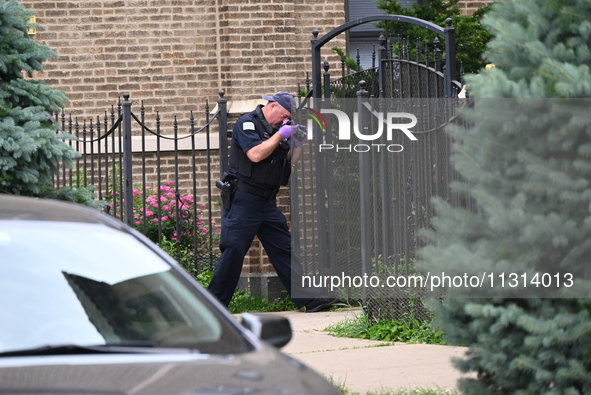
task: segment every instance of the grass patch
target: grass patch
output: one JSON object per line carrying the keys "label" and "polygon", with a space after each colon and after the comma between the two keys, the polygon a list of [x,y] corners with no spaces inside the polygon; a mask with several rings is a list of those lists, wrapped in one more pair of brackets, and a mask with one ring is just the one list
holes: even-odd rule
{"label": "grass patch", "polygon": [[233,314],[239,314],[245,312],[263,312],[286,311],[291,311],[298,310],[298,308],[288,296],[286,291],[283,291],[283,296],[271,302],[264,298],[251,295],[250,293],[239,289],[237,289],[234,294],[232,299],[227,309]]}
{"label": "grass patch", "polygon": [[461,395],[461,393],[454,389],[432,388],[424,388],[414,387],[410,389],[393,390],[371,391],[364,393],[355,392],[349,391],[346,387],[346,383],[342,383],[336,382],[332,377],[328,378],[331,383],[345,395]]}
{"label": "grass patch", "polygon": [[376,323],[372,325],[366,315],[362,313],[346,319],[342,321],[331,325],[323,330],[330,333],[335,336],[393,342],[415,343],[436,344],[446,344],[443,332],[434,327],[431,323],[422,323],[415,319],[384,321]]}
{"label": "grass patch", "polygon": [[[453,389],[431,389],[415,388],[411,388],[413,389],[392,391],[375,392],[371,391],[364,394],[363,395],[460,395],[461,393]],[[362,395],[362,394],[355,392],[350,392],[346,390],[342,390],[343,394],[350,395]]]}

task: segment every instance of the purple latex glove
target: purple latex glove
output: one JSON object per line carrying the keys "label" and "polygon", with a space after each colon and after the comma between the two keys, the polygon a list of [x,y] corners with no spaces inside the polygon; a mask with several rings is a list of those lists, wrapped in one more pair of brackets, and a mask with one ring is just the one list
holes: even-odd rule
{"label": "purple latex glove", "polygon": [[301,147],[306,143],[308,138],[307,135],[307,129],[305,126],[301,125],[296,125],[296,129],[294,130],[292,134],[292,138],[296,147]]}
{"label": "purple latex glove", "polygon": [[289,139],[297,128],[291,125],[284,125],[279,128],[278,133],[285,139]]}

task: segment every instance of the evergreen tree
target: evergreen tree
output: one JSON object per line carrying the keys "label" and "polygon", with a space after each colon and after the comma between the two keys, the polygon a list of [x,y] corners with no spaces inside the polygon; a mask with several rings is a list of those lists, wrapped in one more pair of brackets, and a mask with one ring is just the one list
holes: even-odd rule
{"label": "evergreen tree", "polygon": [[[402,7],[397,0],[376,0],[378,7],[391,15],[404,15],[428,21],[442,27],[446,27],[446,19],[452,18],[452,25],[455,29],[456,53],[456,58],[458,65],[463,65],[465,73],[476,73],[484,66],[482,55],[488,42],[491,38],[491,34],[481,26],[481,19],[489,11],[491,7],[483,7],[479,9],[472,15],[460,15],[461,9],[457,6],[458,0],[427,0],[423,3],[407,8]],[[415,47],[417,38],[420,38],[421,42],[431,45],[437,36],[441,41],[440,47],[444,48],[443,38],[423,28],[413,26],[408,24],[388,21],[377,25],[381,27],[385,27],[390,34],[409,38],[411,49]]]}
{"label": "evergreen tree", "polygon": [[[466,394],[502,393],[507,394],[591,394],[591,296],[589,284],[591,256],[591,117],[589,110],[591,91],[591,2],[587,0],[498,0],[482,22],[494,36],[484,56],[498,67],[467,77],[467,87],[476,104],[464,114],[472,123],[471,127],[449,126],[448,131],[454,139],[453,162],[463,181],[453,185],[454,191],[468,194],[476,204],[476,210],[456,208],[441,200],[435,200],[437,213],[432,230],[423,233],[429,245],[421,249],[419,266],[432,274],[444,272],[450,276],[493,274],[497,282],[477,294],[475,289],[450,288],[445,302],[435,305],[435,315],[451,343],[469,346],[468,355],[455,363],[461,371],[476,373],[476,377],[459,381],[459,389]],[[499,275],[519,274],[517,287],[501,289]],[[551,288],[532,282],[536,273],[552,273]],[[573,273],[577,287],[567,288],[564,273]],[[528,276],[525,285],[521,274]],[[559,277],[561,288],[555,287]]]}
{"label": "evergreen tree", "polygon": [[51,173],[57,171],[60,164],[71,166],[72,160],[80,155],[63,140],[74,137],[64,133],[56,133],[58,125],[51,122],[51,113],[59,110],[67,99],[65,94],[31,78],[35,71],[42,71],[44,61],[57,56],[49,47],[36,43],[28,34],[29,29],[34,28],[41,31],[43,26],[28,23],[34,13],[23,6],[16,0],[0,0],[0,193],[4,193],[57,198],[85,203],[92,197],[89,189],[80,189],[76,190],[65,188],[59,191],[53,191]]}

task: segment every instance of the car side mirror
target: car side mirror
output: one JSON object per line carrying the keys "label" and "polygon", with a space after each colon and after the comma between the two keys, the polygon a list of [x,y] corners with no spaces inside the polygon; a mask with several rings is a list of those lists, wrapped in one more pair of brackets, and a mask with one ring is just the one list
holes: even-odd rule
{"label": "car side mirror", "polygon": [[265,341],[278,348],[285,346],[292,339],[292,331],[290,323],[286,317],[274,314],[266,313],[243,313],[241,317],[241,325],[252,332],[260,339]]}

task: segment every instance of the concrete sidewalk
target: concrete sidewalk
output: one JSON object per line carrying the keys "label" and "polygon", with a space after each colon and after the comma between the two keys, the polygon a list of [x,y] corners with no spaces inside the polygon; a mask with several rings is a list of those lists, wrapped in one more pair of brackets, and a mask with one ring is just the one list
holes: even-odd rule
{"label": "concrete sidewalk", "polygon": [[293,332],[293,339],[282,350],[352,392],[363,394],[369,391],[375,391],[409,389],[416,387],[424,389],[445,389],[456,388],[456,381],[463,375],[452,366],[451,358],[463,356],[467,348],[437,345],[393,343],[376,341],[335,337],[322,331],[331,324],[353,318],[361,313],[360,308],[333,312],[306,313],[300,312],[284,312],[272,313],[285,315],[290,321]]}

